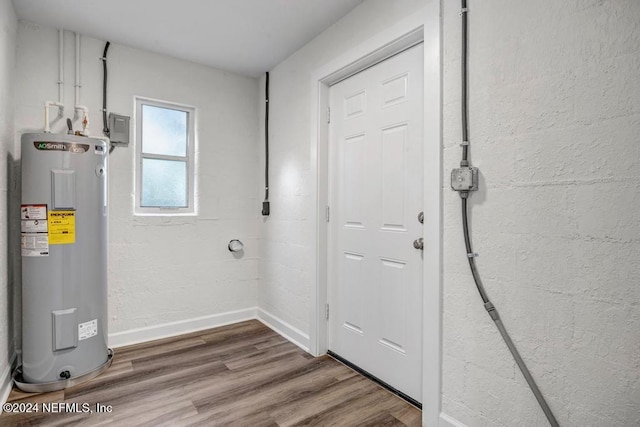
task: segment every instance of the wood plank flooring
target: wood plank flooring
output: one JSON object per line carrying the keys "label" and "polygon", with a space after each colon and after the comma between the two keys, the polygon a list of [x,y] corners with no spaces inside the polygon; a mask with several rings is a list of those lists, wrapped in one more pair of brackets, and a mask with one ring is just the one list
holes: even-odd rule
{"label": "wood plank flooring", "polygon": [[[0,425],[92,426],[105,425],[142,426],[280,426],[303,425],[336,426],[420,426],[422,412],[371,381],[327,356],[313,357],[257,321],[248,321],[232,325],[147,343],[116,349],[112,366],[100,376],[90,381],[62,391],[38,394],[24,393],[14,388],[8,402],[41,404],[38,413],[0,414]],[[64,412],[60,413],[43,412],[42,403],[63,403],[87,404],[93,413]],[[96,413],[96,404],[112,406],[112,412]]]}

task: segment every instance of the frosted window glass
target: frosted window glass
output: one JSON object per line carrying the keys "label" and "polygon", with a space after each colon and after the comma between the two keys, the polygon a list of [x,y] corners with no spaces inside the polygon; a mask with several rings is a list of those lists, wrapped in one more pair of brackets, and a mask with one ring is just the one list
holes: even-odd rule
{"label": "frosted window glass", "polygon": [[142,133],[143,137],[142,146],[142,152],[148,154],[155,154],[175,156],[186,156],[187,150],[187,135],[188,112],[148,105],[142,105]]}
{"label": "frosted window glass", "polygon": [[180,161],[152,159],[144,158],[142,161],[142,192],[141,207],[160,207],[179,208],[188,206],[187,185],[187,166],[186,162]]}

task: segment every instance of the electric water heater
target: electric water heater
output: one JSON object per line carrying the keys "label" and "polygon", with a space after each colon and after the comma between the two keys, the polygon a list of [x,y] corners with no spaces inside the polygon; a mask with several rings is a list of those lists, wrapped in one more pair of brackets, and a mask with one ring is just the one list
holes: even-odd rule
{"label": "electric water heater", "polygon": [[98,139],[63,134],[41,133],[22,135],[21,163],[22,167],[21,238],[22,272],[22,365],[16,372],[14,379],[19,388],[25,391],[50,391],[62,389],[96,376],[110,365],[112,353],[107,344],[107,171],[108,146],[106,142]]}

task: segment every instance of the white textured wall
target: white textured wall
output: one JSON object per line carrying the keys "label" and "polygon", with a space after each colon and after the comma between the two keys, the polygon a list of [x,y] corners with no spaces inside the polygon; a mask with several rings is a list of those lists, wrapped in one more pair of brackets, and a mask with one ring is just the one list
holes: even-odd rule
{"label": "white textured wall", "polygon": [[[481,169],[481,188],[471,199],[473,239],[479,266],[487,290],[562,426],[639,425],[640,416],[640,202],[637,190],[640,180],[640,78],[640,3],[634,0],[592,0],[519,2],[470,0],[470,119],[473,164]],[[310,186],[310,72],[422,7],[423,1],[368,0],[271,72],[271,216],[254,226],[262,193],[258,149],[263,83],[180,61],[119,46],[110,51],[110,110],[131,115],[134,94],[193,104],[206,112],[200,118],[201,216],[196,220],[146,220],[132,217],[133,147],[117,150],[111,157],[111,230],[110,305],[112,333],[254,305],[259,260],[259,306],[308,334],[315,226],[310,219],[315,208],[315,189]],[[458,2],[443,1],[443,153],[444,159],[443,412],[468,425],[545,425],[545,419],[480,302],[468,271],[460,228],[459,197],[448,189],[448,172],[458,164],[460,153],[459,53],[460,25]],[[18,38],[17,131],[41,128],[41,101],[56,98],[55,30],[22,23]],[[92,109],[93,129],[99,130],[101,41],[86,39],[83,45],[84,102]],[[231,236],[247,239],[248,255],[240,262],[229,257],[224,246]],[[67,81],[72,79],[72,52],[68,52]],[[4,72],[0,70],[0,89],[7,86]],[[67,85],[66,100],[72,102],[72,85]],[[0,46],[11,46],[10,36]]]}
{"label": "white textured wall", "polygon": [[[261,247],[259,301],[261,307],[308,334],[310,317],[313,307],[309,304],[316,278],[310,273],[316,268],[313,253],[316,243],[316,226],[313,220],[316,207],[316,193],[310,173],[311,150],[310,134],[311,73],[328,62],[425,7],[423,0],[369,0],[357,7],[350,13],[304,47],[278,65],[270,73],[270,160],[271,164],[270,183],[271,216],[261,224]],[[264,88],[264,79],[260,83]]]}
{"label": "white textured wall", "polygon": [[[469,1],[470,136],[472,161],[481,171],[480,191],[470,197],[474,248],[480,255],[477,261],[485,285],[508,330],[562,426],[636,426],[640,424],[640,122],[640,3],[636,0],[595,0],[514,2],[503,0]],[[449,189],[444,178],[444,220],[443,411],[469,426],[502,425],[544,426],[547,422],[482,305],[468,270],[460,226],[459,197]],[[459,1],[443,1],[444,73],[443,99],[444,163],[445,177],[460,159],[460,30]]]}
{"label": "white textured wall", "polygon": [[[640,202],[636,189],[640,183],[640,78],[640,3],[633,0],[555,2],[550,0],[530,2],[470,1],[470,66],[472,162],[481,170],[481,189],[471,198],[473,241],[486,288],[562,426],[633,425],[640,423]],[[311,71],[421,7],[422,2],[368,1],[275,68],[271,74],[271,174],[272,216],[262,224],[259,305],[308,333],[311,296],[314,278],[308,275],[314,265],[315,225],[310,220],[315,207],[315,189],[310,187],[309,82]],[[459,1],[443,1],[443,214],[443,412],[468,425],[546,425],[546,421],[478,297],[468,269],[461,230],[459,197],[448,188],[449,174],[460,158],[460,30]]]}
{"label": "white textured wall", "polygon": [[10,217],[15,215],[10,211],[13,201],[11,190],[16,183],[14,179],[15,173],[13,90],[15,79],[15,49],[17,22],[11,1],[0,1],[0,59],[0,115],[0,401],[4,390],[6,376],[10,371],[10,364],[14,351],[14,336],[15,318],[11,309],[15,293],[14,269],[11,262],[15,255],[15,250],[10,245],[15,242],[9,229]]}
{"label": "white textured wall", "polygon": [[[114,333],[217,314],[255,306],[258,271],[258,228],[259,202],[256,197],[258,151],[257,146],[257,80],[240,76],[157,54],[112,44],[108,54],[109,74],[108,111],[133,116],[134,96],[141,96],[196,106],[198,147],[198,216],[177,218],[161,217],[134,217],[134,145],[116,149],[110,157],[109,282],[109,332]],[[43,125],[43,104],[46,99],[57,99],[57,30],[21,21],[18,31],[18,47],[16,99],[16,128],[18,132],[41,130]],[[105,41],[82,37],[82,103],[90,108],[91,130],[93,135],[101,135],[102,79],[102,54]],[[74,42],[72,33],[66,31],[65,93],[66,115],[72,115],[74,71]],[[239,238],[246,244],[244,257],[236,260],[226,247],[231,238]],[[64,131],[65,125],[62,119],[51,128],[55,132]]]}

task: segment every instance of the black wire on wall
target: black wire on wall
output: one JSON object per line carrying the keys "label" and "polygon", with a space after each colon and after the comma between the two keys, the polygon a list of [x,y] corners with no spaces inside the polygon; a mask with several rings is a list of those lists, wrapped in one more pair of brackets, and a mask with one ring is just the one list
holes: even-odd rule
{"label": "black wire on wall", "polygon": [[108,127],[107,118],[107,56],[108,50],[110,46],[110,42],[108,40],[105,45],[102,58],[103,64],[103,106],[102,110],[103,120],[103,132],[106,137],[110,137],[110,131]]}
{"label": "black wire on wall", "polygon": [[[108,50],[110,46],[110,42],[106,41],[104,49],[103,54],[101,59],[103,63],[103,104],[102,108],[103,126],[103,133],[108,139],[110,136],[110,130],[108,126],[107,109],[107,78],[108,74],[107,67],[107,56]],[[112,145],[109,150],[110,155],[114,150],[116,146]]]}
{"label": "black wire on wall", "polygon": [[265,216],[270,216],[269,188],[269,72],[266,72],[265,91],[265,197],[263,202],[262,215]]}

